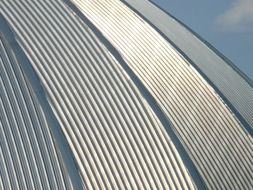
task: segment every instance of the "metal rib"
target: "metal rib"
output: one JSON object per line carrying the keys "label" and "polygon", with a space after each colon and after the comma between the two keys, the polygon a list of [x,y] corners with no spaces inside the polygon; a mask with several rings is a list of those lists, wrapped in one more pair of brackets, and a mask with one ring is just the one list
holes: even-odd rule
{"label": "metal rib", "polygon": [[[181,22],[174,17],[163,11],[152,3],[146,0],[135,1],[133,0],[124,0],[124,2],[135,9],[137,13],[141,15],[150,23],[155,27],[157,31],[173,44],[173,46],[179,50],[182,55],[187,58],[190,62],[212,86],[236,115],[240,120],[245,128],[253,138],[253,119],[252,115],[253,109],[253,82],[233,64],[233,63],[210,44]],[[187,41],[187,44],[184,42]]]}
{"label": "metal rib", "polygon": [[19,2],[3,1],[1,5],[1,12],[8,21],[15,32],[23,49],[40,78],[51,102],[52,107],[71,147],[74,154],[86,187],[90,189],[168,189],[195,189],[194,185],[174,146],[160,122],[128,77],[108,51],[101,43],[93,32],[60,1],[29,1]]}
{"label": "metal rib", "polygon": [[112,0],[104,1],[87,1],[73,0],[87,18],[91,20],[95,25],[114,46],[121,54],[132,69],[142,80],[145,85],[152,93],[163,110],[171,120],[184,144],[192,156],[195,163],[209,188],[212,189],[251,189],[253,185],[253,169],[252,156],[253,154],[252,139],[249,134],[245,131],[240,122],[226,105],[215,91],[195,69],[160,35],[147,23],[121,2]]}
{"label": "metal rib", "polygon": [[72,184],[70,183],[69,176],[65,169],[63,161],[58,153],[57,147],[55,146],[54,141],[50,132],[49,127],[38,101],[29,83],[23,73],[11,49],[1,33],[0,34],[0,52],[1,56],[0,63],[0,116],[0,140],[1,144],[0,155],[0,160],[1,181],[0,185],[1,189],[72,189]]}

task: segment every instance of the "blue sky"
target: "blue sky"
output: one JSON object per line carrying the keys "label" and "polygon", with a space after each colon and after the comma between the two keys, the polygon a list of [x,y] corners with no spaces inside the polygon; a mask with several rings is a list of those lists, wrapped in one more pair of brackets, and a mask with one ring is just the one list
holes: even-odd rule
{"label": "blue sky", "polygon": [[187,25],[215,47],[216,48],[227,57],[253,80],[253,0],[152,0],[155,2]]}

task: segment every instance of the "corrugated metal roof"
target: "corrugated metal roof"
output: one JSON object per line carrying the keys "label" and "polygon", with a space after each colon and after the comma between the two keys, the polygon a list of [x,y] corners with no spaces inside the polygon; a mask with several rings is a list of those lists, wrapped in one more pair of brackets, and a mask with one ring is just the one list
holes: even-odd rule
{"label": "corrugated metal roof", "polygon": [[[211,189],[250,189],[253,185],[252,166],[253,142],[251,137],[244,129],[240,122],[224,103],[220,96],[214,90],[205,80],[177,50],[172,47],[163,37],[141,18],[120,1],[87,1],[73,0],[87,18],[91,20],[95,25],[115,47],[125,59],[132,69],[150,91],[169,118],[192,157],[207,185]],[[249,110],[247,114],[253,114]],[[189,36],[188,38],[194,38],[194,36]],[[185,41],[187,45],[187,38]]]}
{"label": "corrugated metal roof", "polygon": [[56,147],[47,122],[37,99],[28,81],[15,58],[12,51],[3,36],[0,34],[0,52],[1,56],[0,63],[0,90],[1,96],[0,103],[0,138],[1,142],[0,153],[1,189],[72,189],[68,174],[66,170],[62,159]]}
{"label": "corrugated metal roof", "polygon": [[178,153],[161,123],[132,82],[109,52],[90,29],[61,1],[26,1],[22,2],[3,1],[1,7],[2,13],[16,34],[20,44],[40,78],[50,100],[50,103],[71,147],[86,187],[98,189],[140,189],[145,188],[150,189],[175,188],[194,189],[194,185]]}
{"label": "corrugated metal roof", "polygon": [[253,136],[253,119],[252,115],[253,109],[253,82],[244,74],[227,58],[219,52],[206,41],[178,20],[167,13],[162,11],[148,0],[124,0],[128,5],[135,9],[137,13],[143,16],[145,20],[153,25],[159,33],[172,43],[191,63],[205,78],[215,89],[235,113],[243,123],[248,132]]}
{"label": "corrugated metal roof", "polygon": [[[251,97],[253,89],[247,81],[213,51],[178,23],[149,2],[144,0],[136,1],[129,0],[125,1],[105,0],[92,1],[72,0],[55,1],[51,0],[39,1],[0,1],[0,30],[3,34],[0,39],[1,56],[0,113],[0,140],[1,144],[0,155],[0,189],[20,188],[29,189],[63,189],[67,188],[112,189],[253,189],[253,140],[246,122],[251,123],[252,110],[251,98],[248,107],[243,110],[246,100]],[[233,90],[223,85],[234,76],[242,86],[233,88],[243,90],[232,95]],[[212,63],[218,59],[223,63],[214,70]],[[164,22],[170,21],[165,26],[155,23],[160,17]],[[243,98],[238,98],[243,91]],[[220,76],[214,80],[216,74]]]}

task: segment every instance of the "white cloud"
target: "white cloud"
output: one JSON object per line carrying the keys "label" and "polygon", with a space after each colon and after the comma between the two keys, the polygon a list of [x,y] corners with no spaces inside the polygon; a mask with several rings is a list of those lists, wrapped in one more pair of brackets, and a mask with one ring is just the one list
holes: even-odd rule
{"label": "white cloud", "polygon": [[217,19],[218,26],[222,27],[221,29],[228,31],[247,32],[253,32],[253,0],[237,0],[228,8],[230,9],[226,10],[224,14],[219,16]]}

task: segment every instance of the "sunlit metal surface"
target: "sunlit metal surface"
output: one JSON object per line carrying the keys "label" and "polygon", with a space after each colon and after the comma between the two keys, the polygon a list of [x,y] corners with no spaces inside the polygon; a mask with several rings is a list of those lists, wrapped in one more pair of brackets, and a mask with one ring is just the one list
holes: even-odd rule
{"label": "sunlit metal surface", "polygon": [[[252,121],[253,93],[252,83],[218,54],[177,21],[146,0],[100,0],[16,1],[2,0],[0,4],[1,57],[0,110],[0,189],[139,189],[253,189],[253,156]],[[3,36],[9,37],[6,43]]]}
{"label": "sunlit metal surface", "polygon": [[121,67],[86,24],[81,21],[62,1],[1,1],[1,12],[9,23],[15,33],[20,44],[39,77],[45,89],[51,105],[58,120],[72,149],[74,155],[86,188],[91,189],[174,189],[195,189],[194,184],[178,153],[161,123],[133,83]]}
{"label": "sunlit metal surface", "polygon": [[131,6],[148,21],[163,35],[177,47],[195,66],[206,78],[218,92],[225,100],[237,115],[244,124],[249,133],[253,136],[253,119],[252,115],[253,109],[253,82],[232,63],[230,61],[207,42],[176,19],[162,11],[148,0],[123,0]]}
{"label": "sunlit metal surface", "polygon": [[[125,60],[150,91],[172,122],[189,153],[192,157],[207,185],[211,189],[251,189],[253,186],[253,164],[252,160],[253,150],[253,143],[252,138],[247,131],[245,131],[243,125],[234,114],[226,105],[218,94],[184,57],[150,25],[127,6],[121,2],[113,0],[101,1],[89,1],[73,0],[87,18],[91,20],[102,33],[114,46],[120,53]],[[251,95],[252,88],[250,88],[248,83],[242,83],[249,86],[235,92],[243,94],[247,93]],[[206,54],[199,56],[208,60],[211,57],[217,59],[214,52],[210,51]],[[205,64],[205,60],[200,63],[210,72],[215,72],[213,65]],[[245,111],[245,117],[252,120],[252,110],[250,108]],[[196,56],[200,47],[195,47],[193,43],[189,48]],[[184,41],[184,45],[188,47],[188,42],[195,38],[193,35],[189,35]],[[226,68],[233,69],[226,63],[221,72],[227,72]],[[178,30],[173,33],[175,36],[182,31]],[[224,79],[220,80],[226,80],[229,84],[232,80]],[[241,102],[240,107],[246,103]],[[237,76],[238,80],[244,80]],[[150,10],[150,15],[152,15],[152,10]],[[239,89],[242,85],[238,84]],[[216,76],[217,81],[220,79]],[[171,30],[168,26],[167,30]],[[251,98],[249,104],[251,104]]]}
{"label": "sunlit metal surface", "polygon": [[70,181],[68,172],[65,168],[64,163],[52,136],[49,128],[53,126],[48,125],[48,124],[44,114],[32,88],[28,81],[8,44],[0,32],[0,52],[1,56],[0,63],[0,136],[1,143],[0,150],[0,169],[1,173],[0,178],[0,189],[72,189],[72,185]]}

